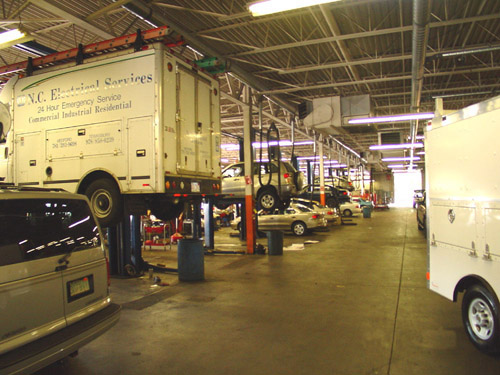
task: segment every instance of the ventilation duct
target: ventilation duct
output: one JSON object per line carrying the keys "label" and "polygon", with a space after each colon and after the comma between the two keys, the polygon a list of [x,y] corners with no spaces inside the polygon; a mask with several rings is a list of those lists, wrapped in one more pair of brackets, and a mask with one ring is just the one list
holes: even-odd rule
{"label": "ventilation duct", "polygon": [[[312,112],[307,115],[304,119],[304,125],[322,134],[331,135],[339,134],[338,128],[347,124],[349,119],[360,117],[371,117],[371,103],[369,95],[359,95],[361,96],[343,97],[337,96],[314,99],[312,103]],[[352,127],[352,125],[347,126]]]}

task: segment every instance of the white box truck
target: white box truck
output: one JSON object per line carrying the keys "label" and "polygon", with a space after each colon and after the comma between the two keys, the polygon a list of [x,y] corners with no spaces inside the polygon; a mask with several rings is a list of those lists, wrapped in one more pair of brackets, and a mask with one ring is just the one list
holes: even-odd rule
{"label": "white box truck", "polygon": [[483,352],[498,352],[500,348],[500,188],[500,151],[497,144],[500,134],[500,96],[499,96],[445,116],[436,116],[427,128],[425,145],[426,153],[427,224],[428,230],[428,287],[456,303],[459,293],[464,292],[462,300],[462,318],[467,334],[475,346]]}
{"label": "white box truck", "polygon": [[0,121],[2,125],[0,149],[0,181],[9,182],[22,186],[59,188],[88,195],[92,207],[102,226],[106,227],[118,221],[125,203],[140,213],[149,208],[159,218],[168,219],[178,216],[185,200],[195,196],[214,195],[220,193],[220,125],[218,81],[185,60],[177,57],[160,42],[143,46],[138,52],[131,49],[97,55],[87,59],[81,64],[70,63],[36,70],[31,76],[18,75],[7,82],[0,94]]}

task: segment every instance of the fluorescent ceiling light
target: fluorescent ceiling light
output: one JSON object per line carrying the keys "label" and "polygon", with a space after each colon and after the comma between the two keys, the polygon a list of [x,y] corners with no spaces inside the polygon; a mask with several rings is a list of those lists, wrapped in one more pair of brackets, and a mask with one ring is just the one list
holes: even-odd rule
{"label": "fluorescent ceiling light", "polygon": [[21,28],[11,29],[11,30],[0,33],[0,49],[10,47],[17,44],[26,42],[30,41],[35,38],[27,32]]}
{"label": "fluorescent ceiling light", "polygon": [[279,12],[287,11],[300,8],[317,5],[334,2],[340,0],[265,0],[261,1],[254,2],[248,5],[249,10],[253,16],[261,16]]}
{"label": "fluorescent ceiling light", "polygon": [[[324,160],[323,163],[325,165],[336,164],[340,163],[336,160]],[[313,164],[320,164],[320,161],[315,161],[313,162],[311,163]]]}
{"label": "fluorescent ceiling light", "polygon": [[362,118],[352,119],[347,122],[350,124],[361,124],[374,123],[391,122],[395,122],[415,120],[423,120],[430,119],[434,118],[434,113],[411,113],[407,114],[395,115],[378,117]]}
{"label": "fluorescent ceiling light", "polygon": [[397,149],[418,148],[422,148],[424,144],[420,143],[406,143],[402,144],[393,144],[377,145],[373,145],[368,148],[371,150],[384,150]]}
{"label": "fluorescent ceiling light", "polygon": [[[291,141],[289,140],[280,140],[279,143],[280,147],[286,146],[285,147],[291,146],[293,145]],[[262,147],[274,146],[278,145],[278,141],[270,141],[268,145],[268,142],[262,142]],[[295,146],[304,145],[309,145],[314,144],[314,141],[301,141],[299,142],[295,142]],[[253,142],[252,144],[254,148],[259,148],[261,147],[261,143],[259,142]]]}
{"label": "fluorescent ceiling light", "polygon": [[412,161],[420,160],[420,157],[416,156],[412,157],[394,157],[382,158],[382,161],[385,162],[389,162],[408,161]]}
{"label": "fluorescent ceiling light", "polygon": [[[321,158],[318,156],[300,156],[302,157],[297,157],[297,160],[311,160],[317,159]],[[326,156],[322,157],[325,159],[326,159]]]}
{"label": "fluorescent ceiling light", "polygon": [[398,168],[403,168],[406,166],[402,164],[392,164],[387,166],[387,167],[391,169]]}

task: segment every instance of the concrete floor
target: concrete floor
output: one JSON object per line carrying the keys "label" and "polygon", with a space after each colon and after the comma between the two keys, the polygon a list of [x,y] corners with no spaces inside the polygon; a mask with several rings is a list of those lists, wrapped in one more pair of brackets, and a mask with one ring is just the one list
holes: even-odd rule
{"label": "concrete floor", "polygon": [[[462,326],[459,306],[426,289],[426,243],[422,233],[417,230],[414,209],[392,209],[385,211],[375,211],[370,219],[354,218],[355,226],[332,226],[329,232],[312,234],[306,238],[319,240],[319,244],[307,245],[303,251],[285,251],[284,256],[251,255],[218,255],[205,257],[205,281],[194,283],[178,282],[175,274],[158,274],[168,286],[152,286],[148,278],[112,279],[112,296],[123,308],[120,322],[109,332],[80,350],[79,356],[42,370],[37,374],[190,374],[220,375],[225,374],[315,374],[356,375],[360,374],[423,375],[500,374],[500,358],[481,354],[469,343]],[[229,228],[224,228],[216,233],[216,249],[244,249],[238,238],[228,238]],[[174,251],[155,250],[144,255],[168,266],[176,267]],[[304,242],[303,238],[285,235],[285,245]]]}

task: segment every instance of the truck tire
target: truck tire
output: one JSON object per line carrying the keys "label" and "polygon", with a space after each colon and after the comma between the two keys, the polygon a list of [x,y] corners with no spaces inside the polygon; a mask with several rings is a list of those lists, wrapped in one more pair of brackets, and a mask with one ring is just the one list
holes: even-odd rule
{"label": "truck tire", "polygon": [[298,236],[302,236],[306,234],[307,232],[307,225],[303,222],[301,221],[297,221],[293,223],[292,224],[291,228],[294,235]]}
{"label": "truck tire", "polygon": [[117,224],[121,219],[123,207],[121,194],[117,186],[112,180],[105,178],[93,181],[86,189],[84,194],[88,197],[92,209],[102,227],[106,228]]}
{"label": "truck tire", "polygon": [[280,203],[280,200],[275,190],[267,188],[260,191],[257,196],[257,208],[258,210],[262,209],[268,211],[272,211],[279,207]]}
{"label": "truck tire", "polygon": [[500,336],[499,313],[499,306],[497,298],[487,289],[481,285],[476,284],[466,290],[462,303],[462,317],[464,326],[467,334],[472,343],[482,352],[487,353],[496,353],[500,352]]}

